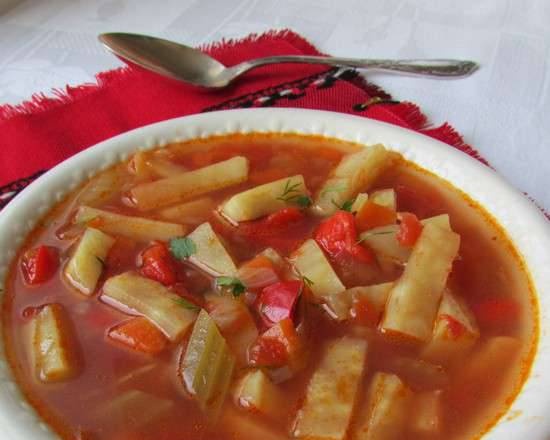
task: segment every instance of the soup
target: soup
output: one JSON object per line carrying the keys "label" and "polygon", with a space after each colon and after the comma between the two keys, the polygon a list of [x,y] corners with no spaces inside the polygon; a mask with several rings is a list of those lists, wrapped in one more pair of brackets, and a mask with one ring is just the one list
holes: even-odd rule
{"label": "soup", "polygon": [[365,147],[324,138],[292,135],[250,134],[197,140],[135,154],[127,161],[98,174],[52,210],[29,237],[10,269],[3,311],[3,326],[10,363],[22,390],[39,413],[62,438],[84,440],[269,439],[456,439],[480,437],[506,411],[528,373],[537,338],[536,308],[526,270],[505,234],[478,205],[444,182],[379,145]]}

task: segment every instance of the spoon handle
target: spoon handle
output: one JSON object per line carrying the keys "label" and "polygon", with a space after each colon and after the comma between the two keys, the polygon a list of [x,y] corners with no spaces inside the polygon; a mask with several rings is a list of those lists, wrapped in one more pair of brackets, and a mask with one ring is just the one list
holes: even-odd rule
{"label": "spoon handle", "polygon": [[461,77],[469,75],[478,69],[479,65],[475,62],[463,60],[441,59],[420,59],[398,60],[374,59],[364,59],[333,57],[311,56],[274,56],[255,59],[244,62],[231,68],[235,74],[239,75],[251,69],[269,64],[280,63],[320,64],[365,69],[373,69],[377,70],[399,72],[417,75],[441,77]]}

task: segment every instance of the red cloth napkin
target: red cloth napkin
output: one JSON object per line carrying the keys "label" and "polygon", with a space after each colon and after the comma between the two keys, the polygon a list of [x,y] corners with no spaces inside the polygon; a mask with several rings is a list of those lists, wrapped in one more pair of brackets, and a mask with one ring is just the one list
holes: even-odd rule
{"label": "red cloth napkin", "polygon": [[[54,91],[55,97],[47,97],[42,94],[34,95],[32,100],[18,106],[0,105],[0,210],[17,193],[39,175],[75,153],[110,137],[140,126],[175,117],[214,110],[266,106],[320,109],[359,115],[387,122],[424,133],[469,153],[483,161],[448,124],[429,129],[426,119],[417,106],[411,103],[392,101],[389,95],[377,87],[366,82],[353,70],[331,69],[319,66],[286,64],[267,66],[250,72],[234,85],[223,90],[211,91],[200,89],[138,69],[123,68],[97,74],[97,84],[87,84]],[[239,41],[224,41],[202,48],[226,65],[233,65],[245,60],[269,55],[298,54],[318,55],[317,49],[296,33],[289,31],[273,31],[258,36],[252,35]]]}

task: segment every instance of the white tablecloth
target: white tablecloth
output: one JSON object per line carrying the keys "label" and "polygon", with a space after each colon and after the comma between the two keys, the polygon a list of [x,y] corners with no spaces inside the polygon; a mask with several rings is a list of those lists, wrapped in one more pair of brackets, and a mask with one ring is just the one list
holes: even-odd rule
{"label": "white tablecloth", "polygon": [[550,209],[550,100],[550,0],[424,0],[156,0],[0,0],[0,11],[5,1],[4,13],[0,13],[0,102],[17,103],[29,97],[32,93],[71,84],[93,81],[95,73],[118,66],[120,62],[103,50],[96,40],[97,33],[108,31],[127,31],[153,34],[195,45],[219,39],[239,36],[268,29],[289,27],[301,33],[325,52],[344,56],[397,58],[434,57],[474,59],[484,67],[471,78],[452,81],[411,78],[375,73],[368,77],[398,98],[418,103],[434,123],[449,121],[490,161],[495,168],[520,190],[527,192],[546,208]]}

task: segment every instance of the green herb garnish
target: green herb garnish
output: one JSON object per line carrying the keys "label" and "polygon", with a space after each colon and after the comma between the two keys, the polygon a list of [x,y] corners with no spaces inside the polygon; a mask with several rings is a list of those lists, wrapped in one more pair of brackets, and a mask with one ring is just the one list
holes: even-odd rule
{"label": "green herb garnish", "polygon": [[107,267],[106,266],[106,262],[104,260],[97,256],[94,257],[99,261],[103,268]]}
{"label": "green herb garnish", "polygon": [[296,198],[296,204],[302,208],[306,208],[312,205],[312,201],[310,197],[303,195]]}
{"label": "green herb garnish", "polygon": [[171,252],[178,260],[182,260],[187,258],[196,253],[197,249],[195,244],[191,238],[185,237],[173,238],[175,239],[170,240],[169,247]]}
{"label": "green herb garnish", "polygon": [[184,298],[180,297],[181,298],[174,299],[174,302],[186,309],[195,311],[199,311],[200,307]]}
{"label": "green herb garnish", "polygon": [[353,204],[355,200],[355,199],[348,200],[346,201],[341,205],[340,205],[333,199],[331,199],[331,203],[340,210],[351,212]]}
{"label": "green herb garnish", "polygon": [[221,276],[216,278],[215,283],[217,287],[227,287],[231,289],[231,292],[234,297],[238,297],[246,291],[246,287],[238,278],[225,276]]}
{"label": "green herb garnish", "polygon": [[312,280],[305,276],[302,276],[302,281],[309,287],[310,287],[315,283]]}
{"label": "green herb garnish", "polygon": [[291,184],[291,178],[285,182],[285,187],[281,195],[275,199],[278,200],[289,203],[294,203],[303,208],[309,207],[312,203],[311,199],[307,196],[302,194],[299,188],[301,185],[300,181],[294,184]]}

